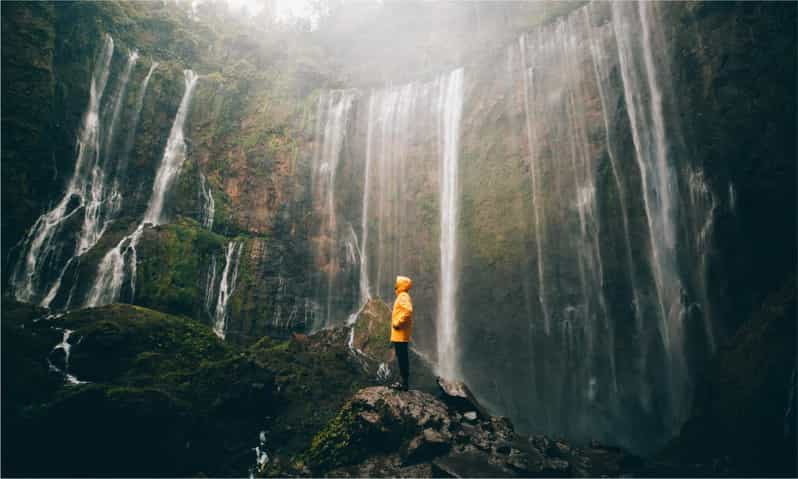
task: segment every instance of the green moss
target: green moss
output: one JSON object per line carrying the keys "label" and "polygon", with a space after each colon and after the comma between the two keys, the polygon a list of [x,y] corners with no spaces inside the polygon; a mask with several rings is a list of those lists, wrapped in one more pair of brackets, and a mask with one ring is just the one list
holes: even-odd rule
{"label": "green moss", "polygon": [[281,393],[285,407],[271,425],[269,450],[282,457],[290,457],[308,449],[315,434],[333,418],[349,397],[367,384],[358,366],[350,362],[345,333],[341,330],[322,332],[310,337],[298,336],[286,341],[262,340],[249,348],[256,361],[275,373],[275,382]]}
{"label": "green moss", "polygon": [[[207,326],[189,318],[173,316],[137,306],[115,305],[72,312],[60,319],[33,321],[38,313],[4,302],[2,365],[14,390],[3,387],[3,439],[14,437],[9,470],[50,475],[67,473],[81,475],[126,471],[135,475],[163,474],[185,476],[203,472],[215,475],[231,475],[244,471],[251,463],[250,455],[230,454],[231,450],[248,451],[263,426],[262,411],[279,411],[272,371],[255,361],[252,354],[224,343]],[[63,334],[51,326],[73,329],[69,372],[90,384],[65,387],[62,375],[49,373],[46,358]],[[48,464],[40,464],[37,452],[43,435],[61,444]],[[133,466],[126,463],[130,453],[149,458]]]}
{"label": "green moss", "polygon": [[329,470],[333,468],[354,463],[363,452],[352,443],[356,412],[350,408],[345,408],[323,429],[313,437],[310,448],[298,458],[298,459],[312,470]]}
{"label": "green moss", "polygon": [[137,276],[136,303],[172,313],[198,316],[204,303],[204,281],[212,256],[222,257],[227,239],[206,230],[194,220],[181,218],[178,222],[146,230],[140,243],[138,255],[140,259]]}

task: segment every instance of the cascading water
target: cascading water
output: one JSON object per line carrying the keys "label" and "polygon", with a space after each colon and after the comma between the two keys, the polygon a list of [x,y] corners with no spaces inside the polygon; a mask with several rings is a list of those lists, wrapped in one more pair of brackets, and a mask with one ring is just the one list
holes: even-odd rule
{"label": "cascading water", "polygon": [[205,292],[204,296],[205,300],[205,311],[211,319],[215,318],[216,288],[217,256],[212,254],[210,264],[207,273],[205,287]]}
{"label": "cascading water", "polygon": [[538,296],[543,314],[545,333],[550,334],[550,321],[546,298],[544,275],[544,256],[542,252],[542,246],[544,231],[541,225],[540,217],[545,215],[542,202],[539,198],[540,186],[538,182],[537,163],[535,156],[536,135],[531,122],[529,93],[532,71],[527,65],[526,35],[522,35],[519,39],[520,56],[522,64],[521,75],[523,79],[523,98],[526,123],[526,135],[530,159],[530,172],[532,180],[533,200],[533,211],[535,231],[535,241],[537,250]]}
{"label": "cascading water", "polygon": [[318,145],[313,160],[312,174],[314,202],[316,208],[322,212],[323,220],[319,233],[320,245],[317,249],[317,261],[326,271],[326,307],[322,324],[316,324],[311,327],[315,329],[331,325],[333,305],[333,297],[340,294],[334,290],[335,278],[341,266],[338,255],[338,238],[335,195],[336,175],[347,133],[351,110],[357,93],[353,90],[334,90],[320,96],[317,114],[316,139],[321,141]]}
{"label": "cascading water", "polygon": [[70,337],[74,331],[67,329],[63,329],[63,334],[61,342],[54,346],[50,354],[61,351],[63,355],[63,369],[58,367],[48,358],[48,365],[50,370],[57,373],[62,374],[67,384],[74,385],[86,384],[86,382],[78,380],[75,376],[69,373],[69,359],[72,345],[69,342]]}
{"label": "cascading water", "polygon": [[239,264],[243,243],[231,241],[228,244],[225,251],[225,264],[218,289],[218,295],[216,303],[214,318],[213,330],[216,335],[224,340],[227,326],[227,306],[230,298],[234,292],[238,274]]}
{"label": "cascading water", "polygon": [[369,285],[368,264],[368,257],[366,253],[368,241],[368,213],[370,186],[370,182],[372,159],[372,124],[371,119],[374,113],[374,96],[369,95],[368,122],[366,141],[365,161],[363,195],[361,215],[361,232],[362,244],[359,279],[360,295],[360,304],[365,304],[371,297]]}
{"label": "cascading water", "polygon": [[458,363],[458,345],[456,321],[457,268],[457,233],[458,211],[458,164],[460,137],[460,126],[463,98],[463,69],[458,69],[440,80],[438,107],[441,149],[440,182],[440,211],[440,258],[441,268],[440,291],[437,325],[437,356],[440,373],[447,378],[459,378]]}
{"label": "cascading water", "polygon": [[118,163],[114,181],[113,197],[118,198],[122,197],[122,190],[121,181],[125,176],[130,157],[134,144],[139,120],[150,81],[153,73],[160,64],[157,62],[152,62],[147,74],[140,86],[136,98],[133,113],[129,125],[126,139],[121,154],[121,158]]}
{"label": "cascading water", "polygon": [[653,58],[651,6],[644,2],[637,4],[612,4],[612,19],[618,47],[618,54],[627,108],[643,194],[643,202],[648,222],[651,263],[659,306],[660,333],[670,369],[669,386],[671,397],[668,414],[672,416],[672,423],[676,423],[687,414],[686,383],[687,375],[683,347],[680,295],[684,288],[678,270],[676,252],[676,216],[674,167],[669,162],[669,145],[666,139],[662,92],[658,80],[658,71]]}
{"label": "cascading water", "polygon": [[[68,184],[65,194],[55,208],[40,216],[25,238],[19,259],[11,279],[11,284],[16,298],[20,301],[39,303],[43,306],[49,306],[56,296],[65,273],[77,255],[89,248],[96,239],[91,215],[86,214],[87,203],[93,200],[93,186],[98,170],[102,171],[103,165],[100,161],[100,145],[103,140],[100,119],[100,114],[114,50],[114,40],[107,34],[96,60],[90,87],[89,103],[78,138],[78,152],[73,175]],[[80,235],[70,234],[67,226],[81,220]]]}
{"label": "cascading water", "polygon": [[591,410],[598,398],[611,411],[616,409],[618,385],[615,368],[614,335],[603,290],[603,266],[599,242],[600,226],[597,208],[597,161],[591,142],[586,110],[588,102],[585,84],[596,79],[593,75],[584,75],[580,67],[591,50],[586,45],[584,15],[572,15],[568,20],[521,36],[516,47],[520,60],[516,83],[523,89],[519,99],[522,106],[532,191],[531,213],[534,237],[539,313],[533,315],[533,350],[539,350],[552,365],[546,368],[537,362],[531,365],[537,388],[533,395],[543,413],[538,420],[544,431],[564,428],[559,419],[570,409],[572,416],[565,426],[569,434],[579,435],[590,422]]}
{"label": "cascading water", "polygon": [[200,172],[200,190],[199,190],[201,205],[201,222],[205,228],[212,231],[215,211],[215,204],[211,188],[205,176]]}
{"label": "cascading water", "polygon": [[191,101],[198,77],[192,70],[184,70],[185,90],[171,129],[162,160],[156,175],[149,204],[142,223],[149,223],[155,226],[164,222],[164,201],[166,193],[170,188],[181,169],[186,156],[186,144],[184,134],[184,124],[188,114]]}
{"label": "cascading water", "polygon": [[157,225],[163,222],[164,198],[181,168],[186,156],[186,147],[183,128],[196,82],[198,77],[192,70],[184,70],[185,89],[167,141],[163,157],[156,175],[149,204],[142,220],[133,233],[125,237],[105,255],[98,268],[95,281],[88,295],[85,305],[91,307],[112,303],[120,300],[123,284],[127,281],[130,286],[131,294],[130,301],[134,299],[137,265],[136,247],[146,224]]}
{"label": "cascading water", "polygon": [[[475,385],[475,391],[500,397],[496,406],[522,424],[521,428],[578,438],[618,441],[628,446],[646,440],[644,448],[672,436],[686,417],[694,378],[717,343],[709,280],[715,218],[719,198],[690,156],[681,132],[678,103],[666,84],[670,73],[659,8],[655,3],[591,3],[550,24],[525,34],[507,48],[507,76],[488,86],[494,89],[471,97],[477,104],[464,107],[470,119],[467,128],[489,128],[504,118],[483,123],[484,109],[504,100],[509,119],[501,148],[515,147],[526,164],[527,180],[516,194],[528,215],[514,232],[522,236],[528,262],[516,267],[527,283],[518,290],[528,297],[516,299],[494,290],[495,308],[526,301],[529,320],[524,335],[497,332],[502,341],[514,341],[527,369],[513,363],[513,373],[491,375],[482,370],[513,361],[462,358],[465,379]],[[475,334],[485,334],[490,325],[478,316],[490,309],[461,296],[468,306],[458,315],[459,344],[479,348]],[[486,265],[471,257],[463,259],[470,271],[481,274]],[[469,189],[463,195],[475,197],[470,214],[483,214],[477,205],[482,196]],[[465,154],[482,154],[470,139]],[[468,251],[483,246],[469,237]],[[463,223],[483,221],[468,217]],[[513,323],[516,332],[525,325]]]}
{"label": "cascading water", "polygon": [[[367,98],[351,90],[335,90],[320,97],[316,128],[318,138],[313,166],[315,206],[324,220],[316,239],[316,266],[327,281],[325,323],[315,325],[314,330],[329,324],[336,318],[341,322],[374,294],[391,301],[396,274],[414,275],[423,285],[417,296],[423,314],[433,318],[437,303],[438,316],[436,321],[423,321],[429,330],[418,343],[439,352],[442,370],[448,375],[456,375],[458,340],[455,326],[457,289],[458,160],[460,144],[460,122],[463,99],[463,69],[458,69],[426,82],[416,82],[372,91]],[[337,169],[347,178],[362,178],[360,218],[352,217],[350,209],[338,207],[340,185],[335,182]],[[433,238],[439,248],[426,252],[439,268],[422,261],[419,248]],[[416,172],[429,170],[435,174],[421,174],[430,184],[414,182]],[[354,110],[368,112],[360,117],[364,124],[353,122],[349,118]],[[441,228],[424,227],[433,214]],[[431,186],[439,191],[435,196],[425,195],[424,189]],[[351,225],[360,220],[359,239]]]}
{"label": "cascading water", "polygon": [[[600,44],[607,37],[606,32],[596,36],[592,28],[587,28],[587,32],[596,84],[599,95],[607,154],[609,159],[615,186],[618,192],[619,202],[623,227],[626,265],[629,282],[633,290],[634,304],[639,305],[642,301],[642,295],[638,287],[631,243],[627,201],[627,187],[623,184],[622,176],[612,141],[609,114],[609,108],[605,83],[609,74],[607,65],[608,55],[604,54]],[[582,11],[584,15],[585,23],[589,27],[592,4],[588,4]],[[634,308],[634,313],[638,330],[642,329],[642,320],[639,308]]]}
{"label": "cascading water", "polygon": [[118,211],[121,206],[121,198],[115,194],[113,187],[114,181],[109,181],[110,159],[114,153],[113,149],[115,133],[131,72],[139,57],[138,52],[134,51],[130,55],[125,69],[120,78],[109,126],[103,140],[101,147],[97,153],[97,163],[92,167],[89,195],[85,203],[84,220],[77,254],[81,255],[94,245],[103,234],[110,220]]}

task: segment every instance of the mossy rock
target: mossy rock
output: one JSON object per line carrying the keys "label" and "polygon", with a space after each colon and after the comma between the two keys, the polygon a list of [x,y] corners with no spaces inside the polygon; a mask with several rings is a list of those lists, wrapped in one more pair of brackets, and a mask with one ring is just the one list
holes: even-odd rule
{"label": "mossy rock", "polygon": [[267,445],[270,455],[289,458],[308,448],[314,435],[336,415],[342,405],[358,390],[368,384],[369,380],[356,362],[352,358],[347,346],[348,329],[341,328],[317,332],[308,336],[297,334],[285,342],[264,338],[249,348],[257,362],[274,372],[276,387],[279,391],[281,402],[284,406],[279,415],[272,415]]}
{"label": "mossy rock", "polygon": [[[179,317],[132,305],[115,305],[76,311],[59,317],[39,316],[40,311],[4,301],[3,330],[3,368],[14,389],[3,387],[3,437],[11,447],[3,450],[4,465],[11,474],[72,475],[164,475],[185,476],[199,474],[226,475],[244,474],[253,461],[249,454],[262,428],[264,411],[280,411],[272,370],[254,359],[253,354],[222,342],[206,325],[186,317]],[[63,339],[62,329],[73,329],[68,371],[84,383],[68,384],[61,372],[50,373],[47,360],[54,346]],[[58,444],[44,462],[39,458],[43,439]]]}
{"label": "mossy rock", "polygon": [[315,473],[322,473],[338,467],[351,465],[373,455],[398,452],[425,429],[434,430],[447,440],[451,439],[449,411],[445,405],[430,395],[419,391],[401,392],[380,386],[362,389],[349,400],[334,418],[314,437],[310,448],[300,456],[300,462]]}
{"label": "mossy rock", "polygon": [[228,239],[210,232],[193,220],[182,218],[176,222],[145,230],[138,248],[139,264],[138,268],[135,300],[138,304],[175,314],[182,314],[197,317],[203,317],[204,291],[205,279],[212,256],[223,257],[223,251]]}
{"label": "mossy rock", "polygon": [[359,312],[354,326],[353,346],[375,361],[388,363],[394,359],[394,352],[390,341],[391,327],[391,310],[387,304],[379,299],[370,299]]}

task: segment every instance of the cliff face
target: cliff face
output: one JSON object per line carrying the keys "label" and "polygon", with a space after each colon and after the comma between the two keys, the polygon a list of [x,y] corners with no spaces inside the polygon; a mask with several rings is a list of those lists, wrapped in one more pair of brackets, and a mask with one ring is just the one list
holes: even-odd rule
{"label": "cliff face", "polygon": [[[791,49],[794,9],[755,9],[732,5],[670,4],[651,6],[590,4],[523,34],[486,57],[476,56],[463,63],[462,110],[456,147],[458,202],[455,211],[444,206],[449,93],[456,70],[396,87],[370,90],[337,90],[321,98],[316,137],[323,138],[317,164],[335,169],[335,176],[315,175],[317,223],[311,233],[316,267],[325,277],[315,289],[326,317],[345,318],[358,261],[347,260],[352,249],[361,252],[359,279],[367,278],[368,293],[390,297],[393,271],[412,276],[417,286],[412,292],[417,312],[416,345],[440,362],[447,361],[499,410],[515,418],[521,429],[556,431],[575,437],[609,438],[651,449],[678,431],[678,425],[688,416],[694,390],[710,357],[750,315],[751,307],[790,272],[766,253],[739,250],[764,231],[742,203],[768,201],[794,196],[793,146],[783,125],[793,125],[794,105],[784,105],[755,79],[763,75],[777,83],[778,96],[794,98]],[[452,210],[456,215],[456,257],[455,330],[445,321],[445,221]],[[794,219],[785,217],[770,224],[789,225],[782,233],[767,229],[767,241],[786,258],[794,259]],[[758,180],[746,180],[742,164],[774,180],[766,193]],[[754,269],[771,276],[767,284],[747,285]],[[757,60],[776,52],[781,60],[764,64]],[[454,336],[455,351],[440,347]],[[750,29],[748,36],[738,34],[743,23]],[[723,43],[721,30],[736,39]]]}
{"label": "cliff face", "polygon": [[[466,379],[478,395],[521,429],[638,446],[643,452],[662,445],[686,418],[709,357],[732,337],[765,295],[783,283],[795,265],[795,5],[672,3],[654,5],[556,4],[544,12],[534,6],[477,7],[458,13],[451,37],[398,28],[417,8],[393,5],[396,29],[411,33],[392,42],[350,44],[347,36],[365,14],[345,10],[317,32],[297,32],[260,19],[237,21],[224,9],[209,3],[193,14],[183,4],[3,4],[3,283],[26,300],[73,308],[88,304],[105,257],[117,247],[124,260],[118,299],[212,324],[217,333],[235,344],[343,323],[370,296],[391,298],[395,274],[409,274],[416,309],[415,347],[453,374]],[[85,205],[75,207],[67,192],[83,138],[95,78],[110,34],[115,46],[108,67],[106,92],[97,106],[99,164],[108,170],[122,205],[106,215],[101,235],[74,257],[65,245],[82,244]],[[185,154],[165,197],[164,222],[142,225],[185,87],[187,67],[200,73],[182,132]],[[34,234],[38,218],[64,202],[64,219],[37,247]],[[26,270],[24,259],[40,247],[49,260]],[[424,21],[431,32],[446,7]],[[456,52],[444,48],[453,37],[463,39]]]}

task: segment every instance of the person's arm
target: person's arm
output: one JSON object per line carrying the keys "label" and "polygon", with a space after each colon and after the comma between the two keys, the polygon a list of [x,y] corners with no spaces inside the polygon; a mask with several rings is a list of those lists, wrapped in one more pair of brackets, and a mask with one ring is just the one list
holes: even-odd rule
{"label": "person's arm", "polygon": [[412,314],[413,310],[409,295],[406,293],[402,293],[397,297],[396,306],[399,314],[396,315],[392,325],[394,329],[398,330],[404,328]]}

